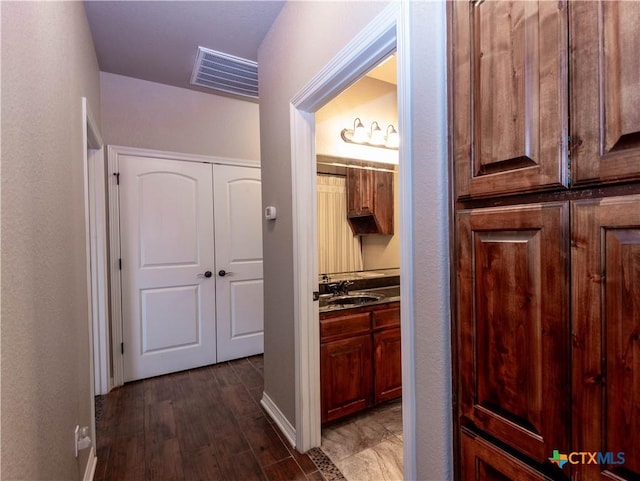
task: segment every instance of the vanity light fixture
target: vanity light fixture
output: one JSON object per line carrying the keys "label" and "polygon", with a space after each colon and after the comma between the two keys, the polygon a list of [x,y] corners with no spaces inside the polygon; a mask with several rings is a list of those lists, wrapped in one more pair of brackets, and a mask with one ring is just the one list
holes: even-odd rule
{"label": "vanity light fixture", "polygon": [[390,124],[384,133],[376,120],[371,123],[370,131],[367,132],[360,118],[354,118],[353,129],[343,129],[341,132],[341,137],[345,142],[394,150],[398,150],[399,146],[399,135],[396,129]]}

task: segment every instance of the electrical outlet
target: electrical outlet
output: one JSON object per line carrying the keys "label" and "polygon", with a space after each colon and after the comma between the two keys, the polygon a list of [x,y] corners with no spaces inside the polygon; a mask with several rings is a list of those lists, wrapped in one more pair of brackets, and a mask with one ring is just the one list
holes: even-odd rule
{"label": "electrical outlet", "polygon": [[91,447],[92,441],[89,435],[89,427],[85,426],[81,428],[78,424],[74,430],[74,449],[76,459],[79,451]]}

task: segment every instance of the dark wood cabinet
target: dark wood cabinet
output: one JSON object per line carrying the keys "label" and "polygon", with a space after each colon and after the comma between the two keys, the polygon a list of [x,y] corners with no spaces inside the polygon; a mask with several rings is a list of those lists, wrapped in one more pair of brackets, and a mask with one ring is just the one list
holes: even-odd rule
{"label": "dark wood cabinet", "polygon": [[[608,479],[631,481],[640,479],[640,195],[574,202],[572,206],[572,280],[573,344],[573,394],[575,402],[574,443],[581,451],[611,453],[610,463],[575,465],[576,479],[598,481]],[[624,464],[620,464],[618,453],[624,453]]]}
{"label": "dark wood cabinet", "polygon": [[[455,295],[454,346],[456,422],[456,476],[458,480],[571,479],[575,481],[640,480],[640,184],[640,2],[609,1],[509,2],[449,2],[450,151],[455,222],[453,226]],[[569,462],[562,468],[549,460],[555,452],[600,453],[595,462]]]}
{"label": "dark wood cabinet", "polygon": [[400,317],[400,306],[372,311],[373,331],[374,363],[374,402],[378,403],[397,398],[402,395],[401,344]]}
{"label": "dark wood cabinet", "polygon": [[551,479],[509,454],[480,437],[468,431],[463,430],[461,438],[464,459],[462,464],[463,468],[461,475],[462,481],[551,481]]}
{"label": "dark wood cabinet", "polygon": [[451,86],[450,107],[453,117],[451,149],[454,157],[456,197],[478,197],[567,186],[567,152],[566,143],[568,131],[567,56],[567,10],[564,2],[502,1],[473,2],[457,1],[450,4],[451,53],[450,58]]}
{"label": "dark wood cabinet", "polygon": [[518,449],[538,462],[544,462],[554,449],[569,448],[569,434],[566,420],[569,415],[569,353],[567,348],[569,339],[567,238],[568,203],[552,203],[466,211],[459,212],[457,218],[458,244],[458,306],[460,361],[460,411],[464,422],[470,422],[490,435]]}
{"label": "dark wood cabinet", "polygon": [[372,379],[373,375],[370,334],[367,334],[321,344],[321,374],[322,422],[330,421],[364,409],[372,404]]}
{"label": "dark wood cabinet", "polygon": [[320,314],[321,359],[320,364],[321,390],[321,419],[323,423],[355,413],[375,404],[400,397],[402,392],[400,330],[400,311],[399,302],[383,304]]}
{"label": "dark wood cabinet", "polygon": [[394,209],[393,182],[393,173],[363,168],[348,168],[347,173],[347,215],[349,223],[355,235],[377,234],[392,235],[394,231],[393,213]]}
{"label": "dark wood cabinet", "polygon": [[578,1],[570,3],[571,61],[571,123],[573,178],[576,184],[608,182],[640,178],[640,3],[633,1]]}

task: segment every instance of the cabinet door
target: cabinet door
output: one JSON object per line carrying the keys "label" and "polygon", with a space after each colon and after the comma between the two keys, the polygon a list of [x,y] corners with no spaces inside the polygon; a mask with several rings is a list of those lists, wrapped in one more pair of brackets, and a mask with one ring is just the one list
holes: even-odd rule
{"label": "cabinet door", "polygon": [[[350,224],[355,235],[375,234],[393,235],[394,231],[393,219],[394,207],[393,184],[393,173],[367,169],[349,168],[347,172],[347,214]],[[362,163],[362,166],[376,168],[370,163]]]}
{"label": "cabinet door", "polygon": [[457,216],[458,240],[458,301],[457,310],[460,364],[459,385],[462,425],[470,423],[539,462],[545,462],[554,450],[568,448],[569,386],[568,260],[568,206],[565,202],[544,204],[462,211]]}
{"label": "cabinet door", "polygon": [[373,333],[374,342],[374,377],[374,394],[376,403],[400,397],[402,393],[401,347],[401,335],[399,327],[391,329]]}
{"label": "cabinet door", "polygon": [[481,438],[464,430],[461,437],[462,451],[461,477],[462,481],[542,481],[550,479],[514,457]]}
{"label": "cabinet door", "polygon": [[[578,451],[612,453],[603,464],[576,465],[580,480],[591,481],[609,479],[637,481],[640,475],[640,195],[576,202],[572,204],[572,285],[574,393],[574,444]],[[622,461],[617,453],[624,453]]]}
{"label": "cabinet door", "polygon": [[371,405],[372,399],[372,379],[373,375],[372,364],[371,335],[363,335],[343,340],[325,343],[321,345],[321,400],[322,422],[326,422],[361,410]]}
{"label": "cabinet door", "polygon": [[357,216],[371,214],[374,209],[374,184],[373,171],[356,168],[347,168],[347,216]]}
{"label": "cabinet door", "polygon": [[531,1],[504,2],[500,1],[457,1],[450,4],[450,14],[452,92],[450,97],[453,119],[452,143],[455,167],[456,194],[461,197],[478,197],[561,187],[567,185],[567,122],[568,106],[567,77],[567,15],[565,2]]}
{"label": "cabinet door", "polygon": [[571,3],[570,13],[571,25],[571,89],[572,153],[573,177],[577,183],[601,182],[640,178],[640,3],[636,1],[581,1]]}

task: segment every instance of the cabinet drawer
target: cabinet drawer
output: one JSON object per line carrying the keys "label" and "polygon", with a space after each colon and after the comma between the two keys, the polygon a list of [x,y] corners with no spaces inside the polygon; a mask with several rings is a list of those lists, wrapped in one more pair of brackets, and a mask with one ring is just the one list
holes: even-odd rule
{"label": "cabinet drawer", "polygon": [[389,327],[396,327],[400,325],[400,307],[393,307],[395,308],[384,309],[378,310],[373,312],[373,325],[374,329],[376,328]]}
{"label": "cabinet drawer", "polygon": [[463,429],[461,438],[462,444],[462,481],[552,481],[548,477],[484,439],[468,432]]}
{"label": "cabinet drawer", "polygon": [[365,312],[320,320],[320,332],[321,342],[329,340],[334,340],[363,333],[368,333],[371,328],[371,317],[369,312]]}

